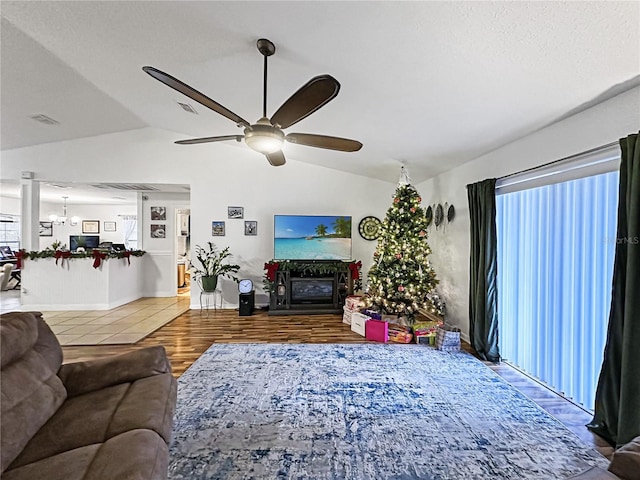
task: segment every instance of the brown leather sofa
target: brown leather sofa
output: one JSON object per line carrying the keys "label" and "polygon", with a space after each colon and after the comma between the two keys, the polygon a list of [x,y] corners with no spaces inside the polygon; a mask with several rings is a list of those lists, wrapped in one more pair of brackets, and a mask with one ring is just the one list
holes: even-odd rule
{"label": "brown leather sofa", "polygon": [[1,468],[0,473],[3,480],[50,480],[163,479],[167,476],[168,450],[176,401],[177,383],[171,373],[171,368],[163,347],[151,347],[92,361],[62,364],[62,350],[54,334],[38,312],[23,313],[15,312],[0,315]]}

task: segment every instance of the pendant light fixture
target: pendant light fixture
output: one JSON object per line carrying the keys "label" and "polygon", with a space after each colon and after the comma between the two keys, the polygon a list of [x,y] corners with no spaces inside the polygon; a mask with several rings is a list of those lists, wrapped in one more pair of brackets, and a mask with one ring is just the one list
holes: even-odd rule
{"label": "pendant light fixture", "polygon": [[63,196],[63,211],[62,216],[57,216],[59,215],[53,214],[49,215],[49,220],[57,225],[63,225],[69,220],[69,225],[73,226],[77,225],[81,219],[77,216],[74,216],[69,219],[67,211],[67,200],[68,196]]}

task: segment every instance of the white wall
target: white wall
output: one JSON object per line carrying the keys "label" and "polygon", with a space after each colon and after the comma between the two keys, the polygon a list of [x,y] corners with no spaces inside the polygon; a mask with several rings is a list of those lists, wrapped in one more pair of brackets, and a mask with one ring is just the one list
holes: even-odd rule
{"label": "white wall", "polygon": [[[284,167],[271,167],[264,157],[240,144],[217,143],[189,146],[174,145],[176,134],[148,128],[144,129],[6,151],[2,153],[2,178],[20,178],[20,171],[33,171],[37,180],[59,181],[129,183],[133,182],[191,184],[190,204],[185,206],[191,209],[191,247],[213,240],[220,248],[229,245],[235,261],[241,265],[240,277],[252,278],[257,287],[256,303],[267,303],[262,291],[263,263],[273,258],[273,214],[306,214],[351,215],[353,222],[353,257],[363,262],[363,273],[371,264],[375,243],[362,240],[357,233],[357,225],[362,216],[373,215],[382,218],[390,204],[395,184],[304,163],[289,159]],[[145,264],[144,278],[156,283],[157,290],[147,293],[162,295],[168,278],[175,279],[176,269],[175,264],[159,267],[155,260]],[[244,236],[244,220],[227,220],[227,206],[244,206],[246,220],[258,220],[258,236]],[[236,285],[226,281],[222,283],[225,306],[238,305]],[[225,237],[211,237],[211,222],[215,220],[226,220],[227,232]],[[138,235],[143,239],[142,248],[159,253],[168,251],[170,247],[145,241],[145,230]],[[198,291],[192,291],[192,306],[199,307]],[[327,151],[325,155],[332,156],[335,152]],[[148,228],[143,218],[142,229]]]}
{"label": "white wall", "polygon": [[[119,215],[136,215],[136,204],[126,205],[90,205],[86,204],[78,205],[68,205],[67,206],[68,217],[77,216],[84,220],[99,220],[99,233],[100,241],[110,241],[116,243],[124,243],[122,221]],[[40,237],[40,250],[50,246],[55,241],[59,241],[69,247],[69,235],[82,235],[82,223],[81,221],[75,226],[70,225],[70,220],[63,225],[53,225],[53,237]],[[41,202],[40,207],[40,221],[49,221],[49,214],[54,214],[61,215],[63,209],[62,204]],[[104,221],[116,222],[116,232],[104,232]]]}
{"label": "white wall", "polygon": [[20,203],[20,199],[10,197],[0,196],[0,213],[3,214],[16,215],[21,216]]}
{"label": "white wall", "polygon": [[441,282],[440,289],[447,303],[447,323],[459,326],[467,336],[469,334],[468,303],[470,226],[466,185],[489,178],[497,178],[569,156],[606,144],[640,130],[640,87],[636,87],[607,101],[507,145],[418,185],[425,205],[448,202],[456,207],[456,218],[451,224],[437,230],[432,226],[429,232],[429,242],[433,251],[432,262]]}
{"label": "white wall", "polygon": [[[189,208],[189,194],[167,193],[152,192],[140,195],[138,221],[138,246],[147,252],[144,257],[145,273],[143,280],[143,288],[144,296],[175,296],[177,292],[177,262],[176,239],[177,232],[176,217],[176,209]],[[151,220],[151,207],[165,207],[166,220]],[[165,232],[165,238],[156,238],[151,236],[151,225],[162,225]]]}
{"label": "white wall", "polygon": [[[241,278],[251,278],[256,286],[256,304],[267,304],[267,298],[261,289],[265,262],[273,258],[273,214],[303,214],[352,215],[352,257],[362,261],[364,275],[371,264],[376,243],[363,240],[357,233],[358,220],[367,215],[375,215],[382,219],[390,203],[396,185],[355,175],[293,161],[289,162],[283,167],[273,168],[259,158],[257,162],[239,162],[235,165],[229,163],[219,170],[212,184],[212,177],[198,176],[192,180],[191,209],[192,246],[212,240],[219,248],[230,246],[234,259],[241,267],[239,274]],[[228,304],[237,304],[236,285],[225,279],[222,283],[223,297]],[[211,237],[211,221],[226,221],[226,233],[225,237]],[[227,206],[244,206],[244,219],[227,219]],[[258,222],[258,236],[244,236],[244,220],[254,220]],[[192,297],[192,306],[198,298]]]}

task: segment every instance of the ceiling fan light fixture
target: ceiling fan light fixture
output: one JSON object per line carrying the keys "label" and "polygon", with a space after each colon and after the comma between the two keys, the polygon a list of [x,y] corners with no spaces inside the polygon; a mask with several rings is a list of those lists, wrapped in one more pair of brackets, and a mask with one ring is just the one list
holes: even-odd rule
{"label": "ceiling fan light fixture", "polygon": [[255,124],[244,129],[245,142],[249,147],[258,152],[264,154],[273,153],[282,149],[285,137],[282,131],[272,126],[266,118],[262,118]]}
{"label": "ceiling fan light fixture", "polygon": [[[275,44],[267,39],[262,38],[257,41],[257,49],[263,57],[263,74],[262,117],[255,124],[251,124],[222,105],[169,74],[150,66],[142,67],[143,71],[162,83],[192,100],[232,121],[240,128],[244,127],[244,135],[234,135],[214,136],[181,140],[175,142],[176,144],[187,145],[231,140],[242,141],[253,150],[263,154],[271,166],[283,166],[286,162],[282,148],[285,140],[296,144],[345,152],[354,152],[362,149],[362,144],[358,141],[331,136],[296,133],[285,135],[283,131],[307,117],[335,98],[341,88],[339,82],[329,74],[315,76],[294,93],[276,110],[271,119],[267,118],[267,65],[268,57],[276,52]],[[184,108],[188,104],[180,104]]]}

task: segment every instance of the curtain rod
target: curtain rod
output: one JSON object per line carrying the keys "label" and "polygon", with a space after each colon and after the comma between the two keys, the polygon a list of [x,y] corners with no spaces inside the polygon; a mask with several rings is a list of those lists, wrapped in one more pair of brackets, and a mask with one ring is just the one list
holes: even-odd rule
{"label": "curtain rod", "polygon": [[607,144],[597,147],[575,154],[556,160],[540,165],[516,172],[497,178],[497,180],[504,180],[517,175],[535,170],[555,164],[566,161],[585,155],[598,152],[599,151],[604,150],[619,144],[619,141],[614,141]]}

